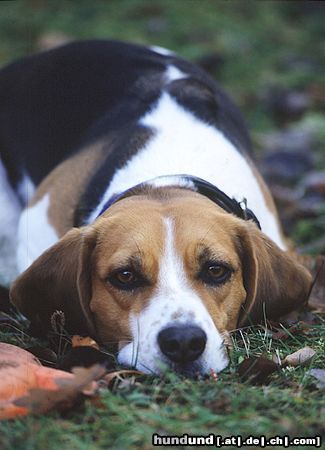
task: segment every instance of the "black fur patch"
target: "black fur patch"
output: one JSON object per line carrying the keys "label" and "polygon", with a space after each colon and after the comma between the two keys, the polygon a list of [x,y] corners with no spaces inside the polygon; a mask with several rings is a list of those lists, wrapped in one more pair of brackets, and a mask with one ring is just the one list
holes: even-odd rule
{"label": "black fur patch", "polygon": [[[82,148],[100,140],[106,143],[107,158],[82,194],[75,216],[75,225],[80,225],[99,202],[117,169],[121,168],[131,156],[141,149],[154,131],[140,126],[137,121],[155,105],[164,89],[185,108],[189,110],[200,119],[221,130],[239,151],[250,153],[250,142],[240,112],[213,79],[200,68],[173,55],[162,55],[145,47],[113,41],[94,40],[77,42],[25,58],[4,68],[0,73],[0,157],[7,169],[10,182],[15,186],[26,173],[36,185],[57,165]],[[164,74],[170,63],[186,74],[186,78],[169,82]],[[219,155],[216,148],[216,161]]]}

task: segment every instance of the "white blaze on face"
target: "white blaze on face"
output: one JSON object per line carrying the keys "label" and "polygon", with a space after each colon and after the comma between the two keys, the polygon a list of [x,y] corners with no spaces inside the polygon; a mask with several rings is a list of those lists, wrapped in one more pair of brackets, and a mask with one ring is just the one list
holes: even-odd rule
{"label": "white blaze on face", "polygon": [[132,366],[147,373],[161,373],[162,364],[177,368],[177,364],[171,362],[160,350],[157,339],[159,332],[167,327],[179,324],[186,324],[200,327],[206,333],[207,341],[205,349],[201,356],[194,363],[187,363],[189,373],[192,365],[196,372],[203,374],[207,373],[211,370],[220,371],[227,366],[228,360],[221,335],[216,328],[212,319],[199,296],[190,286],[181,260],[176,251],[174,238],[173,223],[170,218],[165,218],[165,224],[166,234],[164,251],[160,263],[157,289],[144,310],[138,315],[130,316],[130,324],[134,341],[122,348],[118,355],[118,362],[125,365]]}

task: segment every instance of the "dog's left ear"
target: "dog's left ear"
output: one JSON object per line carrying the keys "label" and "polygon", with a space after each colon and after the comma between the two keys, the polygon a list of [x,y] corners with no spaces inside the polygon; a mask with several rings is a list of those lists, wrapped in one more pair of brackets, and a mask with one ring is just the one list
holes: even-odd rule
{"label": "dog's left ear", "polygon": [[242,307],[238,325],[242,326],[257,323],[266,319],[276,319],[303,305],[308,299],[312,281],[311,274],[288,252],[283,251],[252,223],[246,222],[240,229],[237,235],[237,244],[242,263],[243,279],[246,292],[246,300]]}
{"label": "dog's left ear", "polygon": [[95,337],[95,330],[89,305],[91,294],[91,256],[96,243],[95,231],[88,227],[78,229],[72,229],[60,240],[46,251],[25,271],[18,277],[12,286],[10,292],[11,300],[21,313],[25,315],[31,322],[32,329],[36,334],[45,335],[52,329],[51,319],[55,311],[62,311],[64,315],[64,327],[71,333],[86,334]]}

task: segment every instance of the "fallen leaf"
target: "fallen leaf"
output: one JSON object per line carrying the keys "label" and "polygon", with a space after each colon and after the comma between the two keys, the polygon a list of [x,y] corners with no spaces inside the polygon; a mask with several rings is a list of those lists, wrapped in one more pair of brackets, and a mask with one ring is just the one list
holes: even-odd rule
{"label": "fallen leaf", "polygon": [[1,363],[0,369],[1,371],[2,366],[11,361],[18,365],[22,363],[32,363],[40,365],[39,361],[34,355],[27,351],[21,348],[11,344],[4,343],[0,343],[0,365]]}
{"label": "fallen leaf", "polygon": [[15,406],[26,408],[28,413],[39,414],[55,409],[61,411],[69,409],[75,405],[80,399],[82,394],[87,396],[91,396],[95,394],[97,390],[97,385],[96,381],[104,375],[105,370],[101,365],[96,365],[89,368],[77,368],[73,374],[62,372],[70,377],[62,377],[58,373],[58,377],[53,379],[55,385],[53,389],[32,388],[28,392],[26,396],[18,398],[13,402]]}
{"label": "fallen leaf", "polygon": [[308,371],[307,374],[317,379],[318,380],[318,384],[317,382],[316,385],[319,389],[325,389],[325,369],[320,369],[316,368]]}
{"label": "fallen leaf", "polygon": [[289,355],[287,355],[283,361],[283,365],[291,366],[295,367],[298,366],[302,366],[308,364],[315,355],[316,353],[312,348],[308,347],[305,347]]}
{"label": "fallen leaf", "polygon": [[39,360],[32,354],[25,350],[10,344],[0,343],[0,419],[6,419],[28,414],[28,409],[24,406],[14,404],[15,400],[27,394],[30,389],[37,387],[41,387],[44,389],[56,389],[57,387],[54,381],[54,377],[65,377],[69,378],[74,376],[72,374],[41,366]]}
{"label": "fallen leaf", "polygon": [[276,340],[283,341],[289,338],[293,335],[298,333],[302,333],[305,334],[311,328],[309,324],[305,322],[301,321],[299,321],[293,325],[288,328],[285,328],[277,329],[277,331],[271,331],[271,335],[273,340]]}
{"label": "fallen leaf", "polygon": [[270,375],[275,372],[279,370],[279,366],[273,361],[261,356],[262,357],[251,357],[247,358],[238,366],[237,370],[240,377],[243,381],[248,381],[254,384],[264,384],[267,380]]}
{"label": "fallen leaf", "polygon": [[301,330],[300,329],[299,324],[295,324],[287,329],[283,328],[275,332],[271,332],[272,336],[272,339],[276,340],[283,341],[291,337],[290,336],[290,335],[296,333]]}
{"label": "fallen leaf", "polygon": [[99,346],[95,340],[94,340],[90,337],[84,337],[79,335],[76,335],[72,336],[72,347],[84,346],[91,347],[95,348],[95,349],[99,350]]}
{"label": "fallen leaf", "polygon": [[37,358],[29,352],[11,344],[0,343],[0,419],[8,419],[33,413],[45,412],[53,408],[64,409],[72,406],[81,396],[81,394],[92,396],[97,387],[96,380],[105,374],[106,370],[100,364],[87,369],[77,369],[74,374],[55,369],[42,366]]}

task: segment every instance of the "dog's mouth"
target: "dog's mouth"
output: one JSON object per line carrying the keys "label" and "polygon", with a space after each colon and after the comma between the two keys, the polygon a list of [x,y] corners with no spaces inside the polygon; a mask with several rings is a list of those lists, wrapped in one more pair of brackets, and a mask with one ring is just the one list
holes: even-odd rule
{"label": "dog's mouth", "polygon": [[125,369],[130,369],[142,372],[148,375],[157,376],[162,376],[166,374],[171,372],[183,377],[187,378],[196,379],[210,375],[202,370],[202,365],[197,361],[190,363],[176,363],[159,360],[154,368],[151,368],[140,363],[134,365],[120,364]]}
{"label": "dog's mouth", "polygon": [[215,352],[215,357],[210,360],[208,356],[203,353],[198,359],[191,361],[182,361],[176,362],[169,359],[164,355],[156,351],[151,355],[147,353],[130,356],[130,351],[126,348],[117,354],[117,360],[119,365],[125,368],[137,370],[149,375],[156,376],[163,376],[168,373],[172,372],[182,377],[194,379],[204,378],[210,375],[221,371],[227,367],[229,360],[227,354],[226,347],[222,346],[222,348],[217,348]]}
{"label": "dog's mouth", "polygon": [[169,365],[170,369],[178,375],[184,377],[193,379],[197,379],[205,375],[202,370],[202,366],[200,362],[199,361],[195,361],[191,363],[172,363]]}

